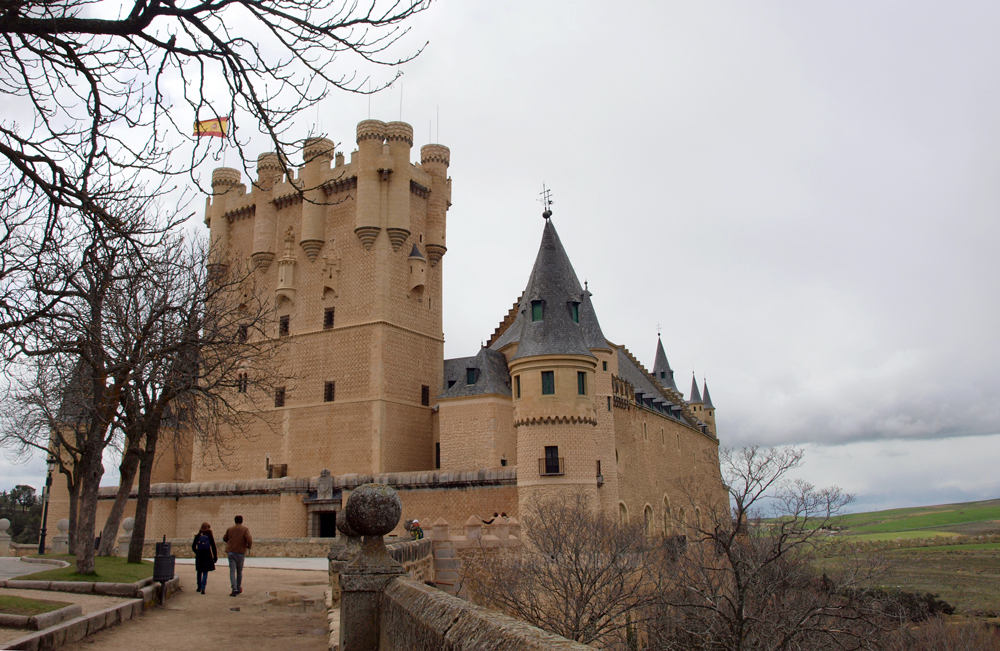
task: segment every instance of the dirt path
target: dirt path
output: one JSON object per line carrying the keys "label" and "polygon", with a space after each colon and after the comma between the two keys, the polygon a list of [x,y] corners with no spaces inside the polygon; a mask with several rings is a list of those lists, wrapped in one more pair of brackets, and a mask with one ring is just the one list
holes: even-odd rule
{"label": "dirt path", "polygon": [[[238,647],[242,650],[328,651],[327,620],[324,598],[328,577],[327,572],[246,568],[243,583],[244,593],[238,597],[229,597],[228,573],[225,567],[209,575],[206,595],[197,594],[194,567],[178,566],[182,589],[166,606],[151,610],[138,619],[93,635],[78,643],[62,647],[65,651],[133,651],[140,649],[152,651],[185,649]],[[305,612],[311,600],[317,610]]]}

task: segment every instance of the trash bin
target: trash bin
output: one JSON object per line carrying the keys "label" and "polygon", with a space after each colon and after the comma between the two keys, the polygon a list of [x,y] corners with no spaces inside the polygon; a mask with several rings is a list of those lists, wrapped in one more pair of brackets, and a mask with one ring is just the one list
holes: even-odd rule
{"label": "trash bin", "polygon": [[175,558],[171,553],[171,543],[166,541],[164,535],[163,542],[156,542],[156,552],[154,557],[153,580],[161,583],[165,583],[173,579],[175,571]]}

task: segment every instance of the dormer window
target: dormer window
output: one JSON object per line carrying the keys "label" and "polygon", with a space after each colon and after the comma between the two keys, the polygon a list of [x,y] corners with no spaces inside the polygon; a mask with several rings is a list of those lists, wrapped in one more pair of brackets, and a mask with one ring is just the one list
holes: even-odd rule
{"label": "dormer window", "polygon": [[531,301],[531,310],[532,322],[541,321],[543,318],[543,301],[539,300]]}
{"label": "dormer window", "polygon": [[474,368],[467,368],[467,385],[473,385],[477,382],[478,376],[478,369]]}
{"label": "dormer window", "polygon": [[579,323],[579,302],[570,302],[570,310],[572,319],[575,323]]}

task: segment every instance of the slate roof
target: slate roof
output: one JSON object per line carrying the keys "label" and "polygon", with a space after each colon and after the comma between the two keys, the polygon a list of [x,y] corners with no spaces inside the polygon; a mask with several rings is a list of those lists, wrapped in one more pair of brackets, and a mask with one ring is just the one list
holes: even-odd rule
{"label": "slate roof", "polygon": [[653,370],[653,374],[662,386],[672,389],[676,391],[677,389],[674,378],[674,372],[670,367],[659,335]]}
{"label": "slate roof", "polygon": [[692,404],[698,403],[702,403],[703,401],[701,396],[697,384],[696,379],[693,375],[692,378],[691,396],[688,401],[688,402]]}
{"label": "slate roof", "polygon": [[[608,348],[588,295],[580,284],[551,219],[546,219],[539,250],[525,290],[521,298],[514,322],[490,348],[497,351],[517,341],[519,347],[512,359],[541,355],[578,355],[592,357],[590,347]],[[543,318],[538,321],[531,321],[531,303],[537,300],[543,301]],[[579,323],[574,322],[571,315],[571,305],[574,301],[579,303]]]}
{"label": "slate roof", "polygon": [[[511,396],[510,377],[505,357],[502,353],[482,347],[476,356],[444,360],[444,390],[438,397],[439,399],[493,394]],[[467,371],[470,367],[477,370],[476,382],[471,385],[467,383]],[[452,386],[448,386],[450,382],[455,382]]]}
{"label": "slate roof", "polygon": [[708,409],[713,409],[715,408],[711,400],[707,384],[707,380],[704,381],[703,401],[704,407]]}
{"label": "slate roof", "polygon": [[632,385],[637,394],[642,394],[644,400],[649,399],[654,403],[662,403],[665,412],[683,420],[679,411],[669,409],[674,404],[666,398],[648,377],[644,371],[637,366],[623,348],[617,348],[616,352],[618,363],[618,375]]}
{"label": "slate roof", "polygon": [[425,259],[421,253],[416,243],[414,243],[409,257],[412,258],[417,257],[415,258]]}

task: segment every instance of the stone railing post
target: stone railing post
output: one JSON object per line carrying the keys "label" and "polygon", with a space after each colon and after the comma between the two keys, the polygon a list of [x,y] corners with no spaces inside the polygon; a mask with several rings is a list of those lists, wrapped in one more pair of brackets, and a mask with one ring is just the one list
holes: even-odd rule
{"label": "stone railing post", "polygon": [[132,532],[134,527],[134,518],[128,517],[123,520],[122,527],[125,533],[118,538],[117,557],[127,557],[132,536]]}
{"label": "stone railing post", "polygon": [[382,538],[397,526],[401,513],[401,501],[395,491],[389,486],[381,484],[364,484],[353,491],[344,509],[347,524],[356,532],[364,536],[360,554],[340,572],[341,598],[339,651],[377,651],[379,645],[381,593],[393,579],[406,574],[402,565],[390,557]]}
{"label": "stone railing post", "polygon": [[332,603],[335,605],[340,603],[341,595],[340,576],[346,566],[356,558],[361,551],[362,539],[350,526],[345,517],[339,517],[337,521],[337,528],[341,534],[341,543],[332,547],[328,554],[329,564],[329,572],[332,596]]}
{"label": "stone railing post", "polygon": [[10,521],[3,517],[0,521],[0,557],[5,557],[9,555],[11,536],[7,532],[10,526]]}
{"label": "stone railing post", "polygon": [[481,520],[475,516],[470,516],[464,525],[466,539],[471,540],[476,540],[481,539],[483,526]]}
{"label": "stone railing post", "polygon": [[65,518],[58,521],[57,526],[59,531],[59,535],[53,537],[51,551],[52,555],[63,555],[69,553],[69,538],[68,534],[69,524],[69,520]]}
{"label": "stone railing post", "polygon": [[446,542],[450,539],[449,523],[442,518],[444,517],[439,517],[433,524],[433,530],[432,537],[436,544]]}

